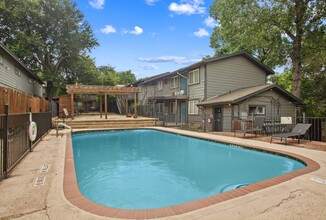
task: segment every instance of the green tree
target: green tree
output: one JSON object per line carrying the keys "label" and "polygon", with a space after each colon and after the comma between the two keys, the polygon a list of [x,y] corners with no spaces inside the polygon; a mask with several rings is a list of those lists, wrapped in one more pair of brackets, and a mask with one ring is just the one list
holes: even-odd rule
{"label": "green tree", "polygon": [[100,74],[95,64],[93,58],[92,60],[89,56],[81,55],[80,56],[71,60],[70,67],[72,68],[67,69],[65,81],[68,84],[73,84],[92,85],[98,85],[99,83],[99,78]]}
{"label": "green tree", "polygon": [[22,60],[27,67],[36,72],[47,82],[47,94],[48,98],[52,98],[56,88],[64,85],[65,79],[70,78],[69,74],[73,72],[72,68],[76,66],[75,62],[83,55],[99,44],[94,37],[90,25],[85,21],[82,13],[76,9],[76,3],[70,2],[70,0],[2,0],[0,4],[0,40],[6,45]]}
{"label": "green tree", "polygon": [[98,67],[98,70],[100,74],[99,79],[99,84],[101,85],[110,86],[114,86],[118,84],[119,83],[119,79],[116,72],[115,68],[109,65],[107,66],[102,66]]}
{"label": "green tree", "polygon": [[[264,0],[260,1],[252,0],[215,0],[210,11],[211,16],[219,22],[219,26],[216,27],[211,37],[211,47],[215,48],[217,55],[233,52],[241,50],[245,50],[254,55],[261,61],[272,67],[291,64],[291,69],[293,76],[292,86],[293,90],[292,93],[300,98],[301,88],[301,81],[302,77],[305,73],[303,68],[309,65],[309,60],[317,54],[321,54],[321,50],[325,50],[325,13],[326,9],[324,1],[312,0]],[[314,64],[315,71],[321,71],[317,67],[321,65]]]}
{"label": "green tree", "polygon": [[134,74],[130,71],[132,70],[127,70],[129,71],[122,71],[117,73],[118,75],[119,80],[119,84],[125,85],[130,84],[136,82],[136,78]]}
{"label": "green tree", "polygon": [[280,86],[284,89],[291,93],[292,93],[292,88],[293,74],[287,68],[284,73],[280,74],[277,74],[271,77],[271,81],[276,84]]}

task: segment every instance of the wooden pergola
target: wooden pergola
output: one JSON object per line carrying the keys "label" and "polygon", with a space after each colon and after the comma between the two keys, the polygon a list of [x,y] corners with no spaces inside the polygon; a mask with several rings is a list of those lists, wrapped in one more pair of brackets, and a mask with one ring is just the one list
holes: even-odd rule
{"label": "wooden pergola", "polygon": [[104,95],[105,109],[105,119],[107,119],[107,95],[124,95],[126,98],[126,117],[128,114],[128,99],[129,95],[133,95],[134,97],[134,115],[137,115],[137,110],[136,106],[137,100],[137,93],[139,92],[139,88],[135,87],[131,87],[109,86],[105,86],[85,85],[66,85],[66,88],[67,92],[70,96],[71,114],[73,119],[74,107],[74,95],[77,94],[85,94],[100,95],[100,116],[102,119],[102,95]]}

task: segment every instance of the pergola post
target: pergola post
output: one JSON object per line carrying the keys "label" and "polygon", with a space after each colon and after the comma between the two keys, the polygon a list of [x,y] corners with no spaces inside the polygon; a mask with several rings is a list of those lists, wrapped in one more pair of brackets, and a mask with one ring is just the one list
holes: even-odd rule
{"label": "pergola post", "polygon": [[134,114],[136,117],[137,113],[137,97],[135,92],[134,94]]}
{"label": "pergola post", "polygon": [[105,97],[104,95],[105,99],[104,101],[105,105],[105,119],[107,119],[107,95],[105,92]]}
{"label": "pergola post", "polygon": [[74,101],[73,103],[74,97],[74,93],[71,93],[70,107],[71,111],[71,118],[74,119]]}
{"label": "pergola post", "polygon": [[129,111],[128,113],[129,108],[128,95],[124,96],[126,97],[126,117],[128,117],[128,115]]}
{"label": "pergola post", "polygon": [[102,118],[102,96],[103,95],[99,94],[100,104],[100,118]]}

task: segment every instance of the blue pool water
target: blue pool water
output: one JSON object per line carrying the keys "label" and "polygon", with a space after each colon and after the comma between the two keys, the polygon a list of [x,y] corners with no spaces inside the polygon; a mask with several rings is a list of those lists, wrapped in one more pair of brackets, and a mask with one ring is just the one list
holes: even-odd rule
{"label": "blue pool water", "polygon": [[216,194],[283,174],[305,167],[303,163],[289,158],[233,146],[153,130],[139,129],[137,130],[125,130],[101,132],[79,133],[73,135],[73,149],[78,185],[81,192],[85,197],[94,202],[115,208],[132,209],[146,209],[170,206],[208,197]]}

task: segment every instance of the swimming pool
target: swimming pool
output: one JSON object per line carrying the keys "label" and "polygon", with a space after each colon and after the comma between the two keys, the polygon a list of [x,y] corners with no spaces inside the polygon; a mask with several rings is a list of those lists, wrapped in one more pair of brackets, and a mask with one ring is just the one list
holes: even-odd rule
{"label": "swimming pool", "polygon": [[78,133],[73,135],[73,151],[79,190],[87,198],[96,203],[115,208],[136,210],[157,208],[171,206],[212,196],[220,193],[287,173],[306,167],[303,163],[293,159],[234,146],[148,129],[138,129],[136,130],[121,130],[102,132]]}

